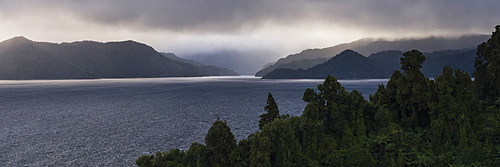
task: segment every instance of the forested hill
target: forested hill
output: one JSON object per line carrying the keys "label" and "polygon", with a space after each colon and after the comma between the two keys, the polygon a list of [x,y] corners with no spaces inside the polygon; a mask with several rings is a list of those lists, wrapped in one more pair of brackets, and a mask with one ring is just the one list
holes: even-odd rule
{"label": "forested hill", "polygon": [[300,69],[307,69],[319,64],[323,63],[345,50],[350,49],[355,51],[365,56],[367,56],[379,52],[389,50],[394,50],[407,51],[412,49],[416,49],[425,52],[433,52],[441,50],[453,50],[469,48],[476,48],[478,44],[484,41],[488,38],[488,35],[468,35],[455,38],[432,37],[417,39],[408,39],[390,40],[367,38],[361,39],[357,41],[337,45],[330,47],[318,49],[306,49],[299,53],[289,55],[285,58],[281,58],[275,63],[264,68],[255,74],[261,77],[276,69],[291,69],[295,70]]}
{"label": "forested hill", "polygon": [[[315,66],[306,70],[300,69],[296,70],[292,69],[277,69],[272,71],[263,77],[265,79],[303,79],[305,78],[320,79],[324,78],[329,75],[335,76],[338,78],[389,78],[394,70],[398,70],[400,65],[399,63],[400,59],[404,54],[400,51],[393,50],[378,52],[366,57],[352,50],[345,50],[336,56],[321,64]],[[448,66],[464,70],[471,74],[474,70],[474,60],[476,56],[476,49],[462,49],[458,50],[446,50],[433,52],[424,54],[427,58],[423,65],[422,71],[425,77],[435,77],[439,75],[444,66]]]}
{"label": "forested hill", "polygon": [[[147,45],[133,41],[111,42],[104,43],[89,41],[55,44],[56,43],[36,42],[32,41],[23,37],[16,37],[0,43],[0,79],[72,79],[95,78],[129,78],[160,77],[201,76],[214,74],[223,75],[236,75],[233,72],[215,67],[197,66],[168,58]],[[204,68],[209,68],[213,71],[208,74]]]}

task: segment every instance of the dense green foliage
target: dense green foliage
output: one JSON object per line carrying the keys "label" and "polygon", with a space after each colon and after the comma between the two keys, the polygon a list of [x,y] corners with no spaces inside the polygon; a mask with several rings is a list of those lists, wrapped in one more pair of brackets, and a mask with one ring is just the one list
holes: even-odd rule
{"label": "dense green foliage", "polygon": [[[395,71],[386,85],[380,85],[376,93],[370,96],[368,102],[356,89],[349,93],[333,76],[329,76],[315,89],[306,89],[302,100],[308,103],[300,117],[280,116],[262,126],[261,130],[236,144],[228,127],[221,121],[216,121],[207,133],[206,146],[195,142],[187,152],[176,149],[163,153],[159,152],[154,155],[143,155],[135,162],[140,166],[267,166],[422,166],[500,166],[500,102],[498,94],[485,94],[475,89],[482,89],[478,82],[497,81],[500,75],[489,75],[487,80],[477,78],[482,76],[476,73],[476,81],[472,81],[468,72],[454,69],[448,66],[444,67],[441,74],[433,80],[426,78],[420,70],[426,58],[420,51],[412,50],[404,53],[400,60],[402,69]],[[482,73],[488,74],[498,72],[488,70],[500,68],[489,60],[500,60],[499,54],[489,54],[490,58],[484,60],[482,64],[489,64]],[[499,85],[491,85],[485,84],[495,89],[499,89]],[[496,40],[492,45],[498,46],[500,41]],[[213,144],[210,140],[219,141]],[[219,129],[216,134],[213,129]]]}
{"label": "dense green foliage", "polygon": [[478,46],[478,50],[476,60],[474,65],[476,69],[474,76],[476,80],[476,84],[478,88],[480,98],[487,100],[495,100],[493,99],[487,99],[490,98],[500,97],[500,87],[498,86],[500,82],[500,25],[496,25],[496,30],[488,41],[483,43]]}

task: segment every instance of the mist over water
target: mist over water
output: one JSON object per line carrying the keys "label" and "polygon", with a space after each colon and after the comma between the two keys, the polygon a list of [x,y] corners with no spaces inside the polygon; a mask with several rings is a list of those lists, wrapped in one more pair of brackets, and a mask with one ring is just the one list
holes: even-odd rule
{"label": "mist over water", "polygon": [[[72,80],[0,81],[0,166],[134,166],[137,158],[143,154],[151,154],[157,151],[165,151],[175,148],[187,149],[193,141],[203,143],[204,137],[210,126],[218,117],[227,122],[237,139],[243,139],[258,129],[259,114],[264,113],[268,92],[272,93],[280,109],[280,114],[300,115],[306,103],[301,100],[305,88],[314,88],[324,80],[265,80],[253,77],[200,77],[198,78],[164,78],[130,79]],[[374,80],[339,80],[348,92],[355,88],[366,97],[376,91],[378,84],[387,83],[388,79],[378,79]]]}

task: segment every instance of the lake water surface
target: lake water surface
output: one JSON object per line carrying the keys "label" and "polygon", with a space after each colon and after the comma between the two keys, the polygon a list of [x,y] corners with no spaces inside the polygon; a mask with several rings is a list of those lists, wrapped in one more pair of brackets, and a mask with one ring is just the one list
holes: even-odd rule
{"label": "lake water surface", "polygon": [[[134,79],[67,80],[0,81],[0,166],[135,166],[135,161],[141,154],[151,154],[157,151],[165,151],[175,148],[187,149],[193,141],[203,143],[204,137],[212,122],[219,118],[227,121],[237,139],[243,139],[258,129],[259,114],[264,113],[268,92],[272,93],[280,109],[280,114],[300,115],[306,103],[301,100],[305,88],[314,88],[324,80],[265,80],[253,77],[200,77],[198,78],[158,78]],[[388,79],[369,79],[365,80],[339,80],[348,91],[356,89],[366,97],[375,92],[379,84],[386,83]]]}

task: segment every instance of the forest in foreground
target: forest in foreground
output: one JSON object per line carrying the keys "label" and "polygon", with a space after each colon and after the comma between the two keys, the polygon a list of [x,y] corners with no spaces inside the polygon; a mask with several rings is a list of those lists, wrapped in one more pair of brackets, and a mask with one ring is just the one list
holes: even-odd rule
{"label": "forest in foreground", "polygon": [[158,166],[218,166],[222,167],[233,166],[237,167],[252,166],[363,166],[500,166],[500,25],[497,25],[489,40],[479,45],[474,67],[473,80],[467,72],[449,67],[444,67],[441,74],[432,80],[423,76],[421,69],[426,58],[419,50],[406,51],[400,61],[401,69],[394,72],[386,85],[379,85],[378,91],[367,100],[356,90],[349,92],[344,89],[334,76],[329,76],[315,89],[305,89],[303,100],[308,103],[301,116],[280,115],[278,106],[269,92],[267,104],[264,108],[267,112],[260,116],[259,126],[260,130],[237,142],[225,121],[218,120],[213,123],[205,137],[205,144],[193,143],[187,151],[176,149],[151,155],[142,155],[136,160],[136,164],[141,167]]}

